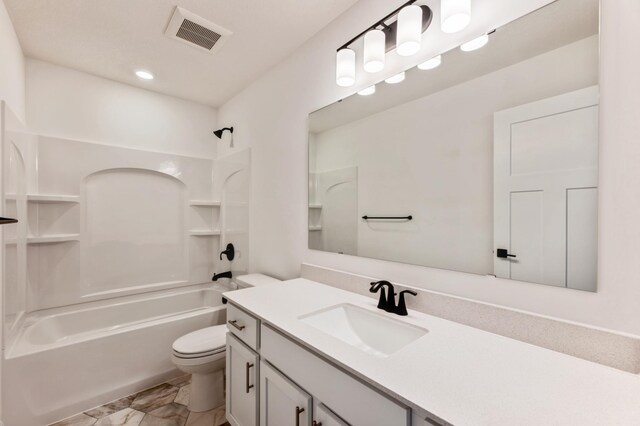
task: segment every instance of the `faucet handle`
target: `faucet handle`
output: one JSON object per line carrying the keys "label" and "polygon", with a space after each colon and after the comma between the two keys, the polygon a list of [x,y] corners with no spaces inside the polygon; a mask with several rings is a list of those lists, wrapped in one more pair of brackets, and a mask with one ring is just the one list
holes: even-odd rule
{"label": "faucet handle", "polygon": [[404,293],[408,293],[414,296],[417,296],[417,292],[416,292],[412,290],[404,290],[399,293],[399,298],[398,305],[396,309],[396,314],[402,316],[407,316],[408,314],[406,306],[405,298]]}

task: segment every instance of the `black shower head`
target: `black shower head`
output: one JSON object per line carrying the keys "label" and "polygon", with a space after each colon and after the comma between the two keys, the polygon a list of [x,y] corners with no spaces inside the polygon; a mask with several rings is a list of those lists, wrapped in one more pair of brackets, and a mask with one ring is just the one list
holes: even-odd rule
{"label": "black shower head", "polygon": [[214,132],[215,136],[216,136],[220,139],[222,139],[223,132],[228,130],[231,133],[233,133],[233,127],[226,127],[215,131]]}

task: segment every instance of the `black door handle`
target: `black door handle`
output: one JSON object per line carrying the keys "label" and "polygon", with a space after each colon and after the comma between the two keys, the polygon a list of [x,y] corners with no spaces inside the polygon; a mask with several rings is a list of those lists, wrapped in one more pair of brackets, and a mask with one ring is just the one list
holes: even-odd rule
{"label": "black door handle", "polygon": [[505,259],[510,257],[513,258],[517,257],[516,255],[508,253],[508,250],[506,249],[497,249],[497,257],[500,258],[505,258]]}

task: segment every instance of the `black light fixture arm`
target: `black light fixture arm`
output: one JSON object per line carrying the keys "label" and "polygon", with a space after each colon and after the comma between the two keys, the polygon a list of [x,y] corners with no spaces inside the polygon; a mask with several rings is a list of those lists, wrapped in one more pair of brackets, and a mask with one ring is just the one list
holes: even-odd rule
{"label": "black light fixture arm", "polygon": [[338,51],[347,48],[356,41],[360,38],[364,36],[369,30],[377,29],[380,25],[387,29],[391,28],[386,23],[386,21],[395,16],[405,7],[414,4],[418,0],[409,0],[398,8],[371,26],[366,29],[343,45],[336,50]]}

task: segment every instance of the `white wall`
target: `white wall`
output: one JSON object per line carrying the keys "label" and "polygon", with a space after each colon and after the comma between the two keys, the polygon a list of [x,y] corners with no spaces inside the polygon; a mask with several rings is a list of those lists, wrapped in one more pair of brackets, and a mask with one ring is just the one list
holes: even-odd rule
{"label": "white wall", "polygon": [[26,65],[27,126],[32,131],[41,135],[87,141],[166,153],[214,159],[216,146],[213,131],[217,129],[217,111],[209,106],[156,93],[38,60],[28,59]]}
{"label": "white wall", "polygon": [[[16,34],[3,1],[0,0],[0,100],[4,100],[10,108],[20,120],[24,121],[25,115],[25,60]],[[0,319],[3,315],[3,305],[2,292],[0,292]],[[0,383],[2,378],[2,360],[0,360]],[[0,259],[4,258],[3,247],[0,247]],[[2,417],[2,408],[0,403],[0,420]],[[0,287],[2,284],[2,274],[0,274]],[[2,339],[2,333],[0,330],[0,342]],[[2,179],[0,176],[0,185],[2,185]]]}
{"label": "white wall", "polygon": [[5,100],[18,118],[24,121],[25,115],[25,60],[16,34],[3,1],[0,0],[0,100]]}
{"label": "white wall", "polygon": [[[284,278],[297,276],[302,261],[372,276],[377,276],[471,298],[612,329],[640,334],[640,198],[637,194],[640,183],[640,145],[637,140],[640,128],[640,57],[633,55],[640,32],[640,3],[635,0],[603,0],[602,18],[600,207],[599,226],[599,286],[596,294],[439,270],[307,250],[307,114],[401,69],[416,64],[464,39],[497,26],[550,1],[546,0],[509,1],[503,0],[478,0],[475,4],[474,27],[455,37],[436,34],[415,59],[402,61],[394,54],[390,55],[388,70],[377,76],[361,76],[353,89],[340,89],[334,82],[334,49],[386,13],[401,4],[402,0],[362,0],[335,20],[288,59],[223,106],[220,111],[220,123],[236,125],[235,147],[253,146],[252,268]],[[219,145],[221,150],[229,150],[227,146]]]}
{"label": "white wall", "polygon": [[[365,214],[399,216],[411,214],[415,217],[411,222],[373,222],[357,221],[357,255],[481,274],[493,274],[494,255],[493,250],[493,114],[498,111],[598,84],[598,37],[593,36],[422,98],[409,102],[342,126],[318,133],[316,137],[316,172],[339,169],[351,166],[358,166],[357,195],[359,217]],[[323,218],[323,235],[330,226]],[[344,103],[334,105],[336,116]],[[342,216],[338,220],[343,222],[347,219]]]}

